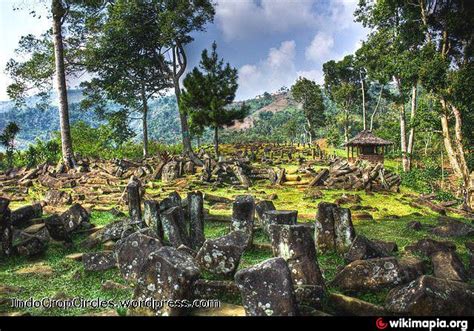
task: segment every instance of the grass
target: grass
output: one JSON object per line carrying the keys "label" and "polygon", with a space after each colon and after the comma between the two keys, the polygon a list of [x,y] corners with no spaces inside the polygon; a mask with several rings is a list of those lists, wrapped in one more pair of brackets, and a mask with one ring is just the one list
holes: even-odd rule
{"label": "grass", "polygon": [[[399,249],[396,255],[401,256],[405,254],[405,247],[417,240],[427,237],[440,240],[447,240],[443,238],[438,238],[431,234],[426,227],[420,231],[407,230],[407,223],[414,220],[419,221],[424,225],[436,225],[437,215],[425,208],[419,209],[409,206],[409,199],[405,194],[414,193],[403,187],[401,193],[378,194],[369,195],[364,192],[349,192],[342,190],[322,190],[323,198],[311,199],[305,198],[305,190],[294,187],[273,187],[264,182],[259,182],[247,190],[237,189],[229,185],[216,188],[209,186],[193,184],[192,189],[199,189],[207,193],[232,199],[238,194],[250,194],[260,200],[267,199],[273,193],[279,197],[273,201],[277,209],[287,209],[298,210],[300,222],[314,222],[318,203],[322,201],[332,202],[343,194],[358,194],[362,200],[359,205],[378,208],[370,212],[374,217],[375,221],[354,221],[356,232],[370,238],[396,242]],[[109,291],[103,290],[101,284],[107,279],[118,283],[125,284],[117,269],[100,272],[85,272],[81,263],[64,257],[79,250],[77,245],[85,236],[78,235],[74,239],[77,248],[64,248],[60,243],[51,243],[43,257],[35,260],[19,257],[13,257],[0,263],[0,283],[21,288],[19,293],[8,295],[9,298],[15,297],[20,299],[54,297],[114,300],[128,299],[132,297],[132,289]],[[327,282],[331,281],[345,262],[336,252],[318,255],[319,265]],[[34,315],[80,315],[88,313],[98,313],[97,309],[90,308],[56,309],[27,308],[23,310]],[[239,269],[248,267],[272,257],[271,251],[254,249],[243,253]],[[53,269],[52,276],[42,277],[35,275],[19,275],[14,272],[22,268],[43,262]],[[152,188],[147,188],[147,194],[162,197],[176,189],[183,197],[188,189],[179,186],[173,187],[166,186],[159,182],[153,182]],[[206,222],[205,227],[206,238],[215,238],[229,233],[229,225],[221,222]],[[98,226],[106,225],[117,218],[108,212],[92,211],[91,222]],[[361,293],[355,295],[364,300],[377,304],[383,304],[386,291],[374,293]],[[464,245],[468,238],[448,238],[457,245],[457,251],[464,263],[468,265],[468,254]],[[222,206],[205,203],[205,207],[209,209],[211,214],[231,215],[231,205]],[[262,231],[256,231],[254,239],[256,243],[268,243],[268,239]],[[224,302],[239,303],[241,299],[228,296],[221,298]],[[0,312],[15,310],[0,302]],[[298,168],[296,164],[284,165],[289,172]],[[211,274],[203,273],[203,278],[216,279]],[[12,207],[17,209],[22,203],[15,203]],[[329,288],[330,291],[338,292],[336,288]],[[38,198],[35,194],[32,198]]]}

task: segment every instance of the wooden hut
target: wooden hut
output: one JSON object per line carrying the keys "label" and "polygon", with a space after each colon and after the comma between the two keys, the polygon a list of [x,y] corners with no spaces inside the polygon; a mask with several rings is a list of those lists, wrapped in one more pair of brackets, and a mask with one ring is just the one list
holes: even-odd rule
{"label": "wooden hut", "polygon": [[384,154],[387,147],[393,144],[392,142],[388,141],[376,136],[369,130],[364,130],[351,139],[343,145],[346,147],[348,160],[351,162],[355,162],[357,160],[364,160],[368,161],[372,163],[384,163]]}

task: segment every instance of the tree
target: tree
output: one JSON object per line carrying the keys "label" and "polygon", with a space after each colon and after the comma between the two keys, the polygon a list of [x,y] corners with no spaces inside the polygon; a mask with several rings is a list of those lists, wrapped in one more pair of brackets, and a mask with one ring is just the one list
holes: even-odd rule
{"label": "tree", "polygon": [[325,84],[325,90],[332,101],[335,102],[338,108],[342,113],[342,119],[341,119],[344,130],[344,140],[346,143],[349,139],[349,132],[351,128],[351,114],[361,101],[360,94],[360,74],[355,65],[354,55],[349,55],[344,57],[341,61],[337,62],[333,60],[327,62],[323,64],[323,68]]}
{"label": "tree", "polygon": [[207,49],[203,50],[199,67],[195,67],[192,72],[187,75],[183,82],[184,88],[181,94],[181,105],[189,115],[194,127],[211,127],[214,131],[214,146],[216,157],[219,157],[219,145],[218,130],[224,126],[232,125],[237,120],[242,120],[248,113],[248,109],[245,105],[235,108],[228,107],[234,101],[236,92],[238,87],[237,80],[238,78],[237,69],[231,67],[229,63],[224,65],[224,60],[219,58],[217,52],[217,46],[214,41],[210,55]]}
{"label": "tree", "polygon": [[6,150],[6,154],[7,158],[8,166],[10,169],[13,165],[13,156],[15,148],[15,146],[14,141],[17,134],[19,133],[20,129],[16,123],[14,122],[9,122],[0,135],[0,144],[4,146]]}
{"label": "tree", "polygon": [[324,125],[325,119],[324,113],[325,109],[322,92],[319,86],[313,81],[306,78],[300,77],[291,88],[292,95],[297,102],[301,103],[309,131],[310,143],[315,139],[315,128]]}
{"label": "tree", "polygon": [[[9,96],[20,104],[24,102],[25,96],[30,92],[40,93],[42,102],[46,101],[54,85],[52,79],[54,75],[57,94],[62,148],[62,159],[67,169],[75,166],[75,162],[70,129],[67,93],[67,75],[78,71],[81,66],[77,64],[80,57],[81,44],[85,39],[89,22],[94,20],[92,14],[99,11],[105,1],[97,0],[50,0],[49,9],[51,16],[52,29],[44,34],[38,39],[31,35],[26,36],[21,38],[18,53],[29,55],[29,59],[21,63],[12,58],[7,64],[7,69],[14,82],[6,89]],[[65,44],[71,45],[70,49],[65,49]]]}
{"label": "tree", "polygon": [[148,157],[148,125],[149,101],[160,96],[163,90],[172,87],[171,77],[165,67],[167,63],[162,53],[165,40],[163,36],[162,23],[159,19],[161,12],[156,10],[157,1],[125,0],[117,0],[108,10],[97,36],[88,43],[88,50],[86,58],[87,68],[89,72],[94,74],[94,78],[88,82],[82,83],[87,99],[82,102],[83,108],[92,108],[102,114],[109,112],[109,100],[124,107],[120,112],[125,113],[136,112],[141,113],[143,138],[143,156]]}
{"label": "tree", "polygon": [[195,31],[204,31],[207,23],[212,22],[215,14],[212,0],[160,0],[160,5],[156,7],[163,11],[159,16],[162,23],[162,28],[168,49],[167,54],[169,54],[171,59],[168,70],[173,82],[174,88],[179,110],[184,153],[188,155],[194,163],[201,165],[204,163],[192,152],[191,138],[189,130],[188,115],[185,108],[181,104],[181,95],[180,80],[185,72],[187,65],[187,58],[185,49],[185,45],[193,41],[193,37],[190,34]]}
{"label": "tree", "polygon": [[[392,78],[399,94],[392,99],[399,109],[400,137],[403,171],[410,171],[414,142],[414,128],[411,124],[415,121],[417,89],[419,78],[420,58],[424,37],[422,25],[419,24],[420,18],[419,12],[403,5],[405,1],[395,0],[373,2],[369,1],[361,1],[356,12],[356,20],[375,30],[369,35],[369,39],[364,45],[365,58],[369,62],[372,69],[379,70],[379,76]],[[406,104],[411,93],[410,133],[407,141]]]}

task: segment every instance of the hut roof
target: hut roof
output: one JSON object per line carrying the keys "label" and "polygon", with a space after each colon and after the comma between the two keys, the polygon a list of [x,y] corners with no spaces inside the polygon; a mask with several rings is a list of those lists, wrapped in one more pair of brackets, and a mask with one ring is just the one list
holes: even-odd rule
{"label": "hut roof", "polygon": [[393,144],[392,142],[383,139],[376,136],[370,131],[368,130],[364,130],[359,133],[342,146],[361,146],[365,145],[380,146],[385,146]]}

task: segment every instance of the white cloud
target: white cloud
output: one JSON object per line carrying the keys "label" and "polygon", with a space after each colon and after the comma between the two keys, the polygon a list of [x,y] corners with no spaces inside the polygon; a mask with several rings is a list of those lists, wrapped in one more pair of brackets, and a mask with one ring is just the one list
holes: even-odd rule
{"label": "white cloud", "polygon": [[282,42],[278,48],[271,48],[266,58],[256,64],[246,64],[239,69],[239,83],[238,98],[241,99],[251,98],[266,91],[271,92],[276,90],[283,86],[289,87],[296,79],[295,59],[296,47],[296,43],[292,40]]}
{"label": "white cloud", "polygon": [[306,59],[316,62],[321,62],[328,58],[331,54],[333,50],[334,44],[334,38],[326,32],[318,32],[314,37],[310,45],[306,48],[305,53]]}
{"label": "white cloud", "polygon": [[297,77],[304,77],[308,79],[312,80],[319,84],[322,84],[324,81],[324,79],[322,71],[314,69],[314,70],[301,71],[297,71]]}
{"label": "white cloud", "polygon": [[262,0],[259,4],[253,0],[242,0],[238,1],[218,0],[216,10],[216,22],[227,40],[239,39],[243,39],[254,36],[257,32],[259,35],[278,32],[284,32],[294,28],[308,27],[315,26],[318,18],[312,10],[315,0]]}

